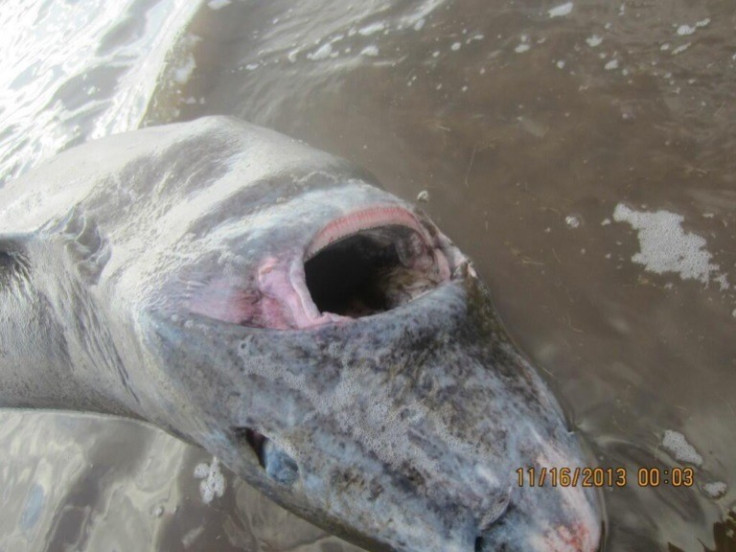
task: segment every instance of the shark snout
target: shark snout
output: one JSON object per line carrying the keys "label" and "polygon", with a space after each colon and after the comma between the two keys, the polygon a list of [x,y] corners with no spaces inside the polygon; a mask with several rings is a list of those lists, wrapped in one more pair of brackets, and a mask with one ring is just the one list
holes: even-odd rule
{"label": "shark snout", "polygon": [[592,489],[580,487],[530,487],[517,489],[505,513],[484,531],[479,534],[475,550],[479,552],[494,552],[500,550],[511,552],[597,552],[600,548],[602,533],[602,521],[598,509],[597,497]]}

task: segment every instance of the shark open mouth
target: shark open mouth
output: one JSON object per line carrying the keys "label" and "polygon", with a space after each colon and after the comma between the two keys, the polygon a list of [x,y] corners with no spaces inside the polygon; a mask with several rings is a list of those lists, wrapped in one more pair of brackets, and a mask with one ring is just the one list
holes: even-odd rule
{"label": "shark open mouth", "polygon": [[436,288],[451,278],[451,273],[461,265],[467,266],[467,260],[432,223],[397,205],[375,205],[334,219],[317,232],[298,256],[266,257],[258,265],[253,279],[246,282],[228,277],[214,278],[203,285],[192,287],[186,304],[190,311],[212,318],[249,327],[269,329],[306,329],[330,323],[345,323],[358,318],[387,311],[412,301]]}
{"label": "shark open mouth", "polygon": [[354,318],[384,312],[411,301],[435,288],[450,277],[449,265],[446,257],[427,229],[408,210],[395,206],[379,206],[363,210],[334,220],[315,236],[305,253],[304,271],[306,287],[319,313]]}

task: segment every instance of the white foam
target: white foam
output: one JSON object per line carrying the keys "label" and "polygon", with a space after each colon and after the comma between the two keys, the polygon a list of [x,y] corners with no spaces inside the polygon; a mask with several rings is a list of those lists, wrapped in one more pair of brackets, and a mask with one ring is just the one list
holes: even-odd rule
{"label": "white foam", "polygon": [[580,225],[580,218],[574,215],[568,215],[565,219],[566,224],[571,228],[575,229],[579,227]]}
{"label": "white foam", "polygon": [[550,18],[565,16],[570,14],[574,6],[574,2],[567,2],[548,10],[548,14]]}
{"label": "white foam", "polygon": [[717,481],[715,482],[710,482],[703,485],[703,489],[709,497],[716,499],[722,497],[726,492],[728,487],[726,483],[721,481]]}
{"label": "white foam", "polygon": [[594,34],[587,38],[586,39],[587,44],[591,47],[596,47],[602,43],[603,39],[599,36]]}
{"label": "white foam", "polygon": [[426,0],[413,3],[418,5],[414,12],[411,13],[401,19],[401,24],[408,26],[414,25],[419,21],[425,19],[434,11],[445,4],[445,0]]}
{"label": "white foam", "polygon": [[525,43],[520,43],[522,44],[517,45],[514,50],[517,53],[523,53],[529,50],[530,49],[530,45]]}
{"label": "white foam", "polygon": [[329,58],[333,53],[332,45],[329,43],[325,43],[315,51],[309,53],[305,56],[309,59],[315,61],[323,60]]}
{"label": "white foam", "polygon": [[479,464],[475,466],[475,473],[488,483],[489,487],[497,487],[500,483],[497,475],[486,467]]}
{"label": "white foam", "polygon": [[224,494],[226,483],[225,479],[220,470],[218,458],[213,458],[212,464],[201,463],[196,466],[194,472],[194,477],[202,480],[199,487],[201,496],[204,503],[209,504],[216,496],[221,498]]}
{"label": "white foam", "polygon": [[702,465],[703,459],[693,446],[689,444],[681,433],[671,430],[666,430],[662,440],[662,447],[676,459],[680,462],[689,463],[698,466]]}
{"label": "white foam", "polygon": [[456,42],[451,45],[451,50],[453,51],[457,51],[461,48],[461,44],[460,42]]}
{"label": "white foam", "polygon": [[188,81],[196,67],[196,63],[193,56],[190,53],[185,59],[181,65],[175,69],[174,74],[174,80],[182,85]]}
{"label": "white foam", "polygon": [[181,541],[185,549],[189,549],[194,543],[201,535],[204,531],[204,527],[201,525],[190,530],[182,537]]}
{"label": "white foam", "polygon": [[604,67],[605,70],[613,70],[618,68],[619,67],[619,63],[617,59],[612,59],[605,64]]}
{"label": "white foam", "polygon": [[688,36],[693,34],[699,28],[705,27],[710,24],[710,18],[705,19],[697,22],[692,26],[685,24],[679,25],[676,32],[680,36]]}
{"label": "white foam", "polygon": [[369,45],[364,48],[363,49],[360,53],[360,55],[365,56],[374,57],[378,55],[379,54],[379,50],[377,46],[373,45]]}
{"label": "white foam", "polygon": [[690,47],[691,43],[687,42],[689,43],[687,43],[676,48],[672,51],[672,55],[676,55],[686,50]]}
{"label": "white foam", "polygon": [[659,274],[671,272],[679,274],[683,280],[693,279],[707,284],[720,266],[711,262],[711,254],[705,249],[706,240],[700,236],[682,229],[683,216],[666,211],[648,212],[636,211],[622,204],[617,204],[613,214],[613,219],[618,222],[626,222],[639,232],[640,251],[632,257],[632,261],[645,266],[646,270]]}
{"label": "white foam", "polygon": [[377,22],[368,25],[358,30],[358,33],[363,36],[369,36],[373,34],[384,30],[386,25],[382,22]]}

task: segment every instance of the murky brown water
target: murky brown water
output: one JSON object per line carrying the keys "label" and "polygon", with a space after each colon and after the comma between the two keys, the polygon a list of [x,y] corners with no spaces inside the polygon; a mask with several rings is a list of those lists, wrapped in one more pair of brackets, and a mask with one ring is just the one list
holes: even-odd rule
{"label": "murky brown water", "polygon": [[[594,454],[590,464],[627,467],[632,476],[628,487],[605,491],[609,551],[736,550],[735,527],[721,524],[736,503],[736,37],[736,3],[725,1],[648,1],[502,2],[483,0],[346,3],[338,0],[276,1],[204,5],[162,57],[167,67],[127,126],[192,118],[213,113],[232,114],[291,135],[366,166],[392,191],[408,199],[428,190],[427,211],[476,263],[513,338],[553,383]],[[204,504],[194,467],[213,458],[134,422],[52,414],[4,413],[0,419],[0,505],[0,550],[297,550],[305,552],[358,550],[278,509],[223,469],[226,492]],[[638,467],[671,467],[683,464],[662,444],[667,430],[679,433],[694,447],[695,487],[638,487],[634,476]],[[4,120],[2,173],[22,170],[13,143],[32,146],[41,139]],[[154,13],[161,2],[137,2],[129,6],[131,17]],[[112,105],[133,84],[119,78],[108,96]],[[90,100],[79,100],[83,116],[98,122]],[[115,54],[133,43],[109,39]],[[127,68],[132,80],[139,70],[132,61]],[[55,131],[65,130],[63,108]],[[89,138],[82,125],[73,140]],[[28,109],[47,114],[47,104]]]}

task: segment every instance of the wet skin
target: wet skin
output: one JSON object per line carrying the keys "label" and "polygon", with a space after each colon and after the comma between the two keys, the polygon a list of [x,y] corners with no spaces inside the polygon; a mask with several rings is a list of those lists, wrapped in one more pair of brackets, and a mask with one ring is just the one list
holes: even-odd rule
{"label": "wet skin", "polygon": [[555,398],[506,336],[495,315],[488,292],[464,255],[420,211],[380,189],[352,165],[271,131],[226,118],[209,118],[111,137],[68,151],[0,191],[0,406],[58,408],[109,413],[143,419],[187,441],[202,446],[274,500],[311,521],[371,549],[420,552],[489,551],[587,552],[597,550],[601,536],[601,513],[591,489],[518,486],[517,468],[574,468],[586,462]]}

